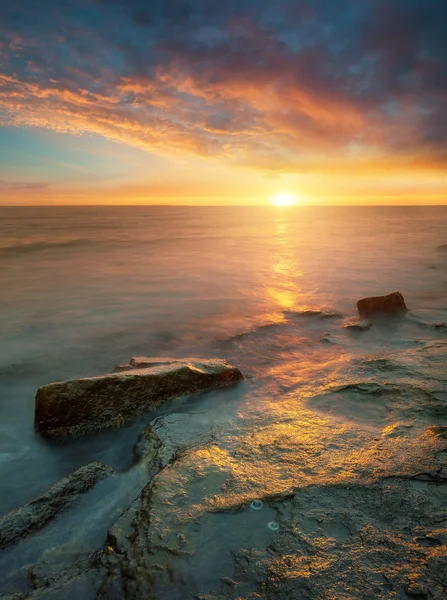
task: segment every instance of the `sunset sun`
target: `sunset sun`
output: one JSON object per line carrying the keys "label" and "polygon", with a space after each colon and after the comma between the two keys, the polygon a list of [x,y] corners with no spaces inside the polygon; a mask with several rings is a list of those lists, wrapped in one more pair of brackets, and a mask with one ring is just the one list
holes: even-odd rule
{"label": "sunset sun", "polygon": [[274,194],[270,198],[270,203],[275,206],[282,207],[286,207],[295,205],[300,203],[299,199],[296,194],[285,192],[279,192]]}

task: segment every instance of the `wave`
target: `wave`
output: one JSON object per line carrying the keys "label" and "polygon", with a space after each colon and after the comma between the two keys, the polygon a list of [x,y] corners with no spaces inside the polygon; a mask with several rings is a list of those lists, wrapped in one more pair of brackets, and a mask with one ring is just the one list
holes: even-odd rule
{"label": "wave", "polygon": [[283,310],[282,313],[286,319],[292,319],[302,317],[317,317],[321,319],[339,319],[344,317],[341,313],[333,311],[329,311],[318,308],[314,309],[294,310]]}
{"label": "wave", "polygon": [[0,248],[0,256],[7,256],[12,257],[30,253],[61,248],[78,247],[86,246],[93,243],[92,240],[81,238],[82,239],[77,239],[55,242],[36,242],[20,244],[17,244]]}
{"label": "wave", "polygon": [[338,312],[319,308],[311,308],[313,309],[295,310],[283,310],[278,313],[283,318],[279,320],[269,321],[252,326],[245,330],[226,336],[219,336],[214,339],[219,343],[228,343],[237,342],[243,340],[249,336],[266,333],[275,333],[287,328],[295,325],[300,318],[316,318],[322,320],[330,319],[337,320],[343,318],[342,314]]}

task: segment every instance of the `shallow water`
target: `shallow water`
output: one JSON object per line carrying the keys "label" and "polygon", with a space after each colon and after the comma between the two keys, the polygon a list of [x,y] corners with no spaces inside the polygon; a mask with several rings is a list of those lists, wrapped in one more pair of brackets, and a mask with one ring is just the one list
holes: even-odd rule
{"label": "shallow water", "polygon": [[[379,327],[364,336],[345,333],[338,319],[317,319],[299,313],[314,307],[355,315],[355,301],[361,297],[401,290],[411,308],[447,310],[447,255],[435,248],[446,243],[447,207],[351,208],[309,207],[291,208],[69,207],[0,208],[0,256],[2,277],[0,297],[0,515],[40,493],[60,477],[91,460],[102,460],[123,471],[127,466],[138,425],[60,447],[39,438],[33,432],[34,391],[41,384],[70,377],[106,372],[133,355],[222,355],[256,378],[248,393],[222,392],[225,403],[233,393],[238,404],[237,418],[247,419],[256,406],[257,399],[325,376],[324,356],[330,370],[339,355],[345,361],[365,351],[413,346],[415,338],[442,338],[442,332],[421,330],[415,322]],[[290,360],[302,363],[302,382],[290,373]],[[326,330],[338,344],[323,346],[318,338]]]}
{"label": "shallow water", "polygon": [[[1,553],[7,592],[29,591],[29,563],[64,564],[103,545],[107,530],[138,495],[147,478],[143,466],[134,466],[132,448],[144,424],[158,417],[152,427],[164,442],[189,449],[175,467],[164,471],[154,486],[153,524],[147,535],[175,540],[181,530],[188,551],[174,560],[175,583],[159,581],[156,598],[172,598],[217,589],[222,577],[230,576],[240,547],[263,553],[275,537],[266,524],[275,518],[275,508],[268,504],[258,513],[248,509],[252,499],[286,497],[297,489],[360,482],[367,485],[378,478],[432,468],[439,441],[429,428],[445,419],[447,407],[446,329],[429,326],[447,320],[447,254],[436,247],[446,243],[447,208],[227,208],[131,207],[47,208],[0,208],[0,256],[2,277],[0,299],[0,515],[23,504],[81,465],[97,459],[112,466],[117,472],[80,500],[76,507],[39,533]],[[34,394],[38,386],[51,381],[106,372],[134,355],[223,356],[243,371],[247,380],[234,387],[176,401],[124,428],[66,444],[47,442],[33,431]],[[344,319],[356,315],[356,301],[361,297],[401,290],[412,313],[402,320],[377,320],[368,332],[351,332],[343,328]],[[299,525],[313,527],[310,515],[301,515]],[[338,540],[343,526],[334,524]]]}

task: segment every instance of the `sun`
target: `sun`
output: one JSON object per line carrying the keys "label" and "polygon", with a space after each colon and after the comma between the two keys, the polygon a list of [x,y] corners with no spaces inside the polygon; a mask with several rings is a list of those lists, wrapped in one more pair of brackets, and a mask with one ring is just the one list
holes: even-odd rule
{"label": "sun", "polygon": [[299,199],[295,194],[287,192],[277,192],[270,197],[270,203],[275,206],[282,207],[286,207],[295,205],[299,203]]}

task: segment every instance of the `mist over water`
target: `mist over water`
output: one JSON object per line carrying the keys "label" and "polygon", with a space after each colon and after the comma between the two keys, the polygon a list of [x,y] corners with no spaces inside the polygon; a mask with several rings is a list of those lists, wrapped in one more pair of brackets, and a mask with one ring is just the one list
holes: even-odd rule
{"label": "mist over water", "polygon": [[[344,331],[340,319],[322,319],[301,314],[310,308],[337,312],[347,317],[355,315],[358,298],[401,290],[410,309],[447,310],[447,255],[436,248],[447,243],[447,207],[296,207],[292,208],[176,207],[25,207],[0,209],[0,253],[1,275],[0,306],[0,514],[19,506],[77,467],[94,459],[103,461],[122,471],[130,465],[130,450],[142,423],[66,445],[50,444],[36,436],[33,429],[34,392],[42,384],[67,378],[107,372],[134,355],[223,356],[252,378],[241,389],[208,395],[201,405],[210,424],[230,422],[236,436],[274,405],[280,411],[283,395],[297,389],[307,396],[337,370],[362,355],[413,347],[443,337],[444,333],[423,328],[409,320],[393,326],[378,327],[361,336]],[[363,417],[365,427],[384,418],[380,408]],[[335,406],[330,412],[348,420],[357,418],[354,408],[349,414]],[[182,401],[177,408],[189,414],[199,403]],[[331,346],[320,343],[321,334],[328,331],[336,342]],[[283,410],[291,410],[289,395]]]}

